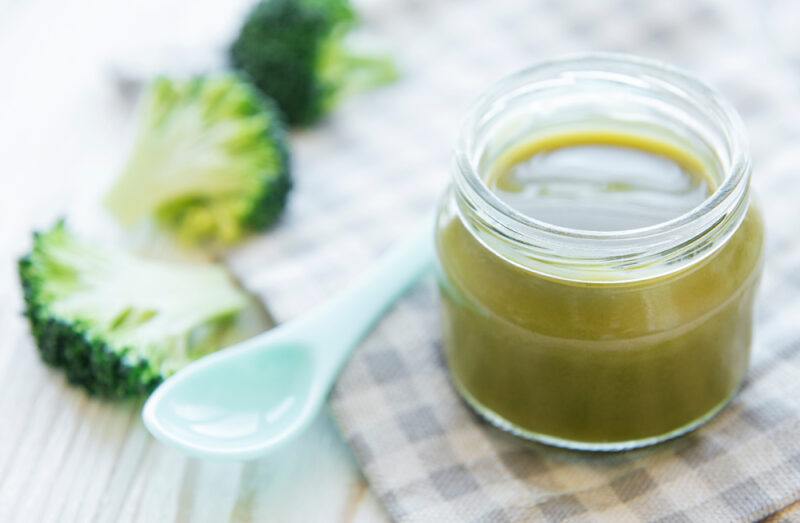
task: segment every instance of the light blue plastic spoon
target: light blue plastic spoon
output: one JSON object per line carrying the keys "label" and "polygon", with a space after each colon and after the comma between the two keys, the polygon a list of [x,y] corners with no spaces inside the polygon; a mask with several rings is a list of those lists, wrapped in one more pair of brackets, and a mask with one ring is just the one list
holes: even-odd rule
{"label": "light blue plastic spoon", "polygon": [[388,307],[427,270],[432,260],[432,222],[427,219],[425,225],[410,237],[396,245],[361,277],[360,281],[338,296],[301,317],[234,346],[203,358],[181,370],[158,387],[145,404],[142,415],[146,427],[159,440],[197,457],[243,459],[258,457],[290,439],[306,428],[323,404],[338,373],[353,349]]}

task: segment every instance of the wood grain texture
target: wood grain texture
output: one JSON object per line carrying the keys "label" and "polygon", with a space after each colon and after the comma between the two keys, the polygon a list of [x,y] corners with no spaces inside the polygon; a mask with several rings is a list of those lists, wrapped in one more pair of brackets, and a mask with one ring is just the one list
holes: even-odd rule
{"label": "wood grain texture", "polygon": [[762,523],[788,523],[800,521],[800,501],[796,501],[790,505],[781,510],[780,510],[764,519]]}
{"label": "wood grain texture", "polygon": [[[158,522],[162,521],[223,522],[385,521],[381,508],[366,493],[366,488],[330,417],[324,412],[307,433],[275,456],[247,463],[205,462],[188,458],[155,442],[140,421],[140,402],[114,403],[93,399],[66,384],[61,374],[42,365],[20,312],[22,308],[16,273],[16,258],[29,248],[31,229],[48,226],[59,216],[68,216],[79,230],[107,227],[95,202],[99,193],[117,169],[127,143],[130,110],[108,75],[109,54],[119,42],[135,47],[154,35],[133,16],[124,24],[132,8],[123,1],[93,2],[81,0],[6,0],[0,4],[0,156],[0,378],[0,522]],[[145,2],[136,9],[158,10],[160,2]]]}

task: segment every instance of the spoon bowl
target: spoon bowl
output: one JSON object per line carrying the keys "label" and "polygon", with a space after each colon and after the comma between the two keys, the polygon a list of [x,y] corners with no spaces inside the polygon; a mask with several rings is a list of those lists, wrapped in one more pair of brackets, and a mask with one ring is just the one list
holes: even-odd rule
{"label": "spoon bowl", "polygon": [[191,374],[176,375],[156,390],[142,413],[147,427],[159,440],[180,440],[182,448],[193,455],[201,457],[213,454],[221,457],[230,456],[243,459],[259,455],[267,448],[276,446],[307,425],[316,413],[314,379],[317,369],[313,353],[301,344],[285,343],[273,346],[267,351],[255,351],[251,356],[246,348],[231,350],[241,354],[227,354],[225,358],[209,357],[198,364]]}
{"label": "spoon bowl", "polygon": [[406,240],[397,245],[374,266],[363,274],[359,282],[337,297],[313,310],[303,317],[224,350],[205,357],[186,367],[167,380],[150,396],[143,410],[143,420],[149,431],[158,439],[197,457],[248,459],[263,455],[298,434],[312,421],[349,354],[385,310],[429,267],[432,260],[432,228],[429,220],[425,226]]}

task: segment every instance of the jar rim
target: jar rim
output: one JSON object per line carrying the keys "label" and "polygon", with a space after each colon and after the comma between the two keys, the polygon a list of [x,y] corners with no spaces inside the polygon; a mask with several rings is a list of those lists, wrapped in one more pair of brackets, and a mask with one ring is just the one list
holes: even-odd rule
{"label": "jar rim", "polygon": [[[736,110],[715,90],[680,68],[652,59],[624,53],[593,52],[572,54],[540,62],[515,72],[496,83],[477,99],[468,111],[461,128],[455,155],[456,164],[473,191],[495,210],[511,218],[520,225],[555,235],[586,240],[598,240],[646,237],[668,231],[689,223],[725,205],[740,186],[749,184],[750,170],[750,158],[744,124]],[[500,104],[516,90],[530,84],[530,78],[552,70],[559,72],[577,71],[601,68],[608,72],[625,74],[624,70],[632,66],[649,75],[673,85],[680,83],[692,89],[691,95],[702,99],[721,117],[731,153],[729,164],[722,181],[710,195],[694,208],[672,219],[643,227],[606,231],[579,229],[552,224],[521,213],[505,202],[487,187],[479,168],[468,153],[474,149],[474,135],[470,132],[494,105]]]}
{"label": "jar rim", "polygon": [[[517,238],[534,237],[552,242],[547,251],[552,251],[553,243],[565,240],[584,243],[586,253],[591,249],[600,249],[595,256],[586,256],[594,260],[629,254],[638,256],[639,261],[677,245],[676,230],[691,228],[697,236],[697,228],[708,229],[724,219],[747,198],[751,165],[744,124],[735,109],[715,90],[681,69],[656,60],[628,54],[600,52],[567,55],[537,63],[512,74],[496,83],[475,101],[463,122],[454,157],[456,168],[456,186],[473,205],[480,207],[490,223],[517,234]],[[654,82],[660,88],[707,111],[705,116],[712,115],[716,130],[720,131],[726,146],[726,164],[720,182],[712,193],[693,209],[669,220],[638,228],[604,231],[578,229],[552,224],[521,213],[505,202],[489,189],[482,175],[477,155],[473,154],[477,146],[475,129],[508,107],[512,99],[545,82],[566,76],[576,84],[580,82],[582,73],[606,74],[611,81],[639,82],[643,80]],[[608,253],[602,249],[611,244],[615,246]],[[664,242],[671,236],[674,240],[670,246]],[[642,241],[653,243],[649,248],[643,246]],[[516,234],[504,234],[513,239]],[[621,248],[626,243],[630,249]]]}

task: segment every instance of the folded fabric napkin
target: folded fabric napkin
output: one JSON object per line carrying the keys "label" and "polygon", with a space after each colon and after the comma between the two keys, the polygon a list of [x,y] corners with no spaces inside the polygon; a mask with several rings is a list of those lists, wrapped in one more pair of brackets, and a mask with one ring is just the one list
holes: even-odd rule
{"label": "folded fabric napkin", "polygon": [[773,38],[773,22],[800,15],[800,5],[790,2],[729,2],[674,0],[669,2],[505,0],[489,2],[446,0],[383,0],[364,5],[365,24],[385,40],[405,72],[399,85],[350,99],[324,127],[295,136],[297,185],[287,219],[273,233],[236,253],[230,263],[244,275],[246,285],[260,291],[280,321],[292,318],[344,286],[431,207],[447,182],[450,151],[466,104],[493,80],[536,60],[577,49],[619,50],[657,57],[687,67],[722,90],[743,115],[749,129],[755,161],[754,184],[767,223],[768,241],[751,368],[742,391],[725,411],[699,431],[671,443],[640,451],[605,455],[562,451],[520,441],[481,423],[454,393],[441,357],[438,297],[432,279],[421,285],[395,307],[353,357],[336,387],[331,406],[373,490],[397,521],[615,521],[642,520],[687,521],[743,521],[761,518],[800,498],[800,235],[800,178],[796,174],[800,166],[800,69],[787,58],[800,50],[780,47],[797,38]]}

